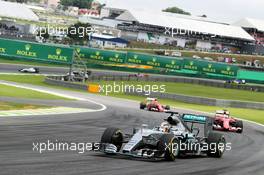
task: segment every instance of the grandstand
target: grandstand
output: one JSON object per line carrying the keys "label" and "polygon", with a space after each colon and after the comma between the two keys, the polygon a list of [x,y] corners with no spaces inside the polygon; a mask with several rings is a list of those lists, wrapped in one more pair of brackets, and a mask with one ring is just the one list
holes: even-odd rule
{"label": "grandstand", "polygon": [[243,49],[248,51],[249,53],[254,54],[264,54],[264,20],[255,19],[249,18],[245,18],[241,20],[234,23],[234,25],[242,27],[245,31],[246,31],[255,39],[255,43],[254,44],[245,46]]}
{"label": "grandstand", "polygon": [[264,45],[264,20],[261,20],[249,18],[245,18],[233,24],[239,26],[243,28],[256,40],[256,44]]}
{"label": "grandstand", "polygon": [[213,21],[207,18],[190,16],[170,13],[162,12],[148,12],[141,10],[130,9],[130,10],[108,7],[104,7],[101,12],[101,19],[94,19],[92,24],[101,26],[102,21],[113,20],[115,21],[115,27],[121,31],[122,37],[128,40],[132,40],[164,45],[172,45],[181,48],[187,48],[208,51],[215,50],[213,51],[226,52],[241,53],[241,48],[245,45],[251,44],[255,42],[255,39],[242,28],[239,26],[231,25],[219,22]]}
{"label": "grandstand", "polygon": [[32,21],[38,21],[39,19],[37,15],[30,9],[25,5],[24,4],[8,2],[0,0],[0,17],[15,19],[25,20]]}
{"label": "grandstand", "polygon": [[[0,0],[0,37],[15,39],[21,39],[33,41],[35,37],[32,35],[33,31],[33,27],[32,23],[39,21],[39,18],[27,5],[18,3],[8,2]],[[22,21],[28,21],[28,23],[27,24]]]}

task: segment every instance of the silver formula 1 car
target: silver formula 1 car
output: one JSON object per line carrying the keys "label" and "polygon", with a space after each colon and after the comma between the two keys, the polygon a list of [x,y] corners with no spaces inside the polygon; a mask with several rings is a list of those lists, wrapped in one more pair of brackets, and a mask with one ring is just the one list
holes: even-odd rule
{"label": "silver formula 1 car", "polygon": [[[180,114],[173,112],[169,112],[170,116],[162,122],[160,126],[150,129],[145,125],[138,129],[133,129],[133,134],[123,134],[120,129],[114,128],[107,128],[104,132],[101,138],[100,151],[110,155],[124,155],[139,158],[156,159],[164,159],[168,161],[174,161],[178,156],[199,155],[206,155],[212,157],[222,157],[226,147],[226,142],[224,137],[222,134],[212,131],[212,120],[208,117],[189,114]],[[199,128],[194,126],[196,125],[202,125],[203,135],[205,136],[198,136],[201,134]]]}
{"label": "silver formula 1 car", "polygon": [[39,73],[39,68],[32,67],[30,68],[26,68],[18,70],[19,72],[26,73]]}

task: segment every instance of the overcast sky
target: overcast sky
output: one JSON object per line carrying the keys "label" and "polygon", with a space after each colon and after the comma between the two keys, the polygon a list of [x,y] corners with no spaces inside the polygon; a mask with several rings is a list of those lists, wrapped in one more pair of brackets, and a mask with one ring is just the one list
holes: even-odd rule
{"label": "overcast sky", "polygon": [[107,4],[121,8],[125,8],[129,9],[129,8],[146,10],[151,11],[159,11],[167,7],[176,6],[181,8],[186,11],[190,12],[194,15],[200,15],[207,14],[208,18],[213,19],[218,21],[231,23],[241,19],[247,17],[255,18],[264,20],[264,0],[206,0],[98,0],[101,2],[107,3]]}

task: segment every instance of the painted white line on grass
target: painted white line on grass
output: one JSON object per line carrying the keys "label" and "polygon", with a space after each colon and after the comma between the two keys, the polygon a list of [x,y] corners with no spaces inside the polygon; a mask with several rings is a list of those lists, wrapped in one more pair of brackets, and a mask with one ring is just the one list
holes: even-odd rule
{"label": "painted white line on grass", "polygon": [[94,101],[86,98],[75,97],[75,96],[63,94],[58,92],[56,92],[49,90],[45,90],[34,87],[29,87],[25,85],[19,85],[14,83],[8,82],[6,82],[0,81],[0,85],[1,84],[9,86],[13,86],[14,87],[26,89],[40,92],[49,94],[58,96],[71,99],[81,101],[87,101],[91,103],[95,104],[99,106],[101,106],[101,108],[99,109],[93,109],[92,108],[93,112],[98,112],[106,110],[108,108],[105,105]]}
{"label": "painted white line on grass", "polygon": [[89,109],[79,108],[61,107],[55,107],[53,108],[40,109],[22,110],[14,110],[4,111],[0,111],[0,117],[5,117],[10,116],[14,117],[15,116],[30,116],[35,115],[33,116],[46,115],[51,115],[72,114],[81,113],[94,112],[93,110]]}

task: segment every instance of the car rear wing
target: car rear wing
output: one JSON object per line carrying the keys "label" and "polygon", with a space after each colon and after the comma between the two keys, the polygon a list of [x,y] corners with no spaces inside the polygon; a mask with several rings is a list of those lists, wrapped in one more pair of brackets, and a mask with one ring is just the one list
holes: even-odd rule
{"label": "car rear wing", "polygon": [[193,125],[195,123],[202,124],[204,127],[204,137],[208,137],[209,132],[211,132],[213,128],[213,119],[210,117],[201,115],[189,114],[183,114],[181,117],[182,121],[185,123],[192,123],[191,128],[192,131]]}
{"label": "car rear wing", "polygon": [[183,114],[182,116],[182,120],[185,122],[198,123],[202,124],[206,124],[207,123],[207,119],[208,117],[200,115],[188,114]]}
{"label": "car rear wing", "polygon": [[[176,116],[182,121],[185,126],[191,130],[192,130],[193,124],[196,123],[204,125],[204,136],[207,136],[208,134],[213,128],[212,129],[213,123],[213,118],[207,116],[192,114],[181,114],[177,112],[171,111],[169,111],[165,112],[170,114],[170,116]],[[186,124],[188,123],[192,123],[191,129],[190,127]]]}
{"label": "car rear wing", "polygon": [[171,111],[167,111],[166,113],[172,114],[169,116],[174,116],[176,115],[184,122],[198,123],[202,124],[206,124],[209,119],[209,117],[201,115],[191,114],[181,114],[177,112]]}

